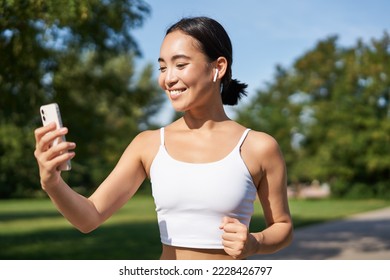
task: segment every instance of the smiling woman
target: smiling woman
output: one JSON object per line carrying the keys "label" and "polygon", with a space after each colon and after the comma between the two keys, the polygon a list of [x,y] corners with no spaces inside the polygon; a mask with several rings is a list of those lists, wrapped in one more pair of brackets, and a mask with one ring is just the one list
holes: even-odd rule
{"label": "smiling woman", "polygon": [[[161,47],[161,55],[159,59],[160,67],[159,83],[161,88],[165,90],[175,110],[184,112],[188,110],[194,101],[200,102],[208,100],[207,94],[218,91],[218,84],[212,82],[213,71],[216,71],[217,62],[210,63],[205,55],[199,51],[199,49],[192,44],[193,40],[191,36],[186,35],[178,31],[167,35]],[[220,64],[221,68],[226,66]],[[217,94],[215,98],[220,98]],[[209,90],[213,87],[213,91]]]}
{"label": "smiling woman", "polygon": [[[198,17],[196,21],[186,20],[182,20],[170,27],[167,32],[165,40],[167,44],[171,43],[175,43],[178,45],[168,45],[171,47],[171,51],[179,51],[179,54],[173,55],[171,60],[175,60],[180,58],[187,59],[192,59],[185,54],[180,54],[180,50],[183,46],[180,41],[175,38],[168,41],[169,35],[175,31],[179,31],[187,35],[193,44],[194,45],[188,45],[191,49],[186,51],[195,53],[195,55],[203,55],[209,66],[215,61],[222,58],[227,61],[223,62],[227,68],[223,69],[225,73],[220,73],[221,69],[219,67],[215,67],[213,82],[215,83],[218,77],[221,77],[221,90],[222,100],[224,105],[236,105],[239,99],[244,95],[246,95],[245,90],[247,85],[239,82],[232,78],[233,51],[230,39],[224,28],[217,21],[204,17]],[[189,63],[176,63],[179,68],[183,67]],[[211,23],[212,28],[208,28]],[[159,58],[159,62],[161,62],[162,58]],[[163,67],[164,71],[167,67]]]}
{"label": "smiling woman", "polygon": [[[152,185],[152,191],[156,208],[162,246],[161,259],[244,259],[255,254],[273,253],[289,245],[292,238],[292,224],[287,197],[285,164],[277,142],[270,135],[249,129],[228,118],[222,105],[235,105],[245,93],[246,85],[232,78],[232,49],[230,39],[223,27],[213,19],[205,17],[183,18],[169,29],[161,45],[159,61],[160,67],[159,84],[166,93],[175,110],[184,112],[183,117],[161,129],[142,132],[132,140],[112,172],[89,198],[80,195],[70,188],[61,177],[58,166],[75,156],[75,152],[63,153],[75,149],[75,143],[64,142],[54,147],[50,145],[53,140],[67,133],[67,129],[56,130],[53,124],[35,130],[36,144],[35,155],[38,161],[42,186],[62,214],[81,231],[87,233],[95,229],[122,207],[137,191],[144,180],[150,178]],[[266,224],[265,228],[258,225],[256,232],[250,232],[249,225],[255,209],[254,204],[258,195],[260,200]]]}

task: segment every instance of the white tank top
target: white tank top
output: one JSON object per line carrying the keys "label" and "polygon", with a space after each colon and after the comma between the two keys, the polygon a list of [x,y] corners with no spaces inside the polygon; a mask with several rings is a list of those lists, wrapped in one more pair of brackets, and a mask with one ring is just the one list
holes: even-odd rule
{"label": "white tank top", "polygon": [[176,160],[169,155],[164,144],[164,128],[160,128],[161,144],[158,152],[151,165],[150,173],[152,188],[152,193],[154,198],[159,226],[161,243],[180,247],[197,248],[223,248],[221,236],[223,232],[219,227],[224,216],[236,218],[248,227],[255,207],[253,205],[257,191],[250,174],[240,154],[240,149],[250,129],[245,131],[235,148],[223,159],[209,163],[189,163]]}

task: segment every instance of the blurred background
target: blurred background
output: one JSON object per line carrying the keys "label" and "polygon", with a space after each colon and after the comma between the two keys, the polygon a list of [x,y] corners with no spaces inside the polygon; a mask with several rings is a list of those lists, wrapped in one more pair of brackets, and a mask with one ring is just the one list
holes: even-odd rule
{"label": "blurred background", "polygon": [[[142,130],[159,128],[177,117],[157,83],[159,49],[167,28],[182,17],[193,16],[210,16],[220,22],[230,35],[234,51],[233,77],[249,84],[247,98],[238,106],[225,108],[230,116],[247,127],[269,133],[278,141],[284,154],[288,170],[289,196],[291,200],[317,199],[380,201],[380,206],[388,205],[390,200],[390,33],[390,2],[383,0],[361,1],[308,1],[262,1],[251,0],[239,1],[213,0],[186,1],[172,0],[83,0],[55,1],[0,0],[0,233],[9,238],[8,243],[13,243],[18,227],[29,219],[56,217],[49,205],[32,202],[47,196],[40,189],[37,165],[33,154],[35,142],[33,132],[40,125],[39,108],[42,104],[57,102],[61,109],[64,125],[69,128],[68,139],[77,143],[76,156],[72,163],[72,171],[63,173],[65,180],[79,192],[86,195],[90,194],[109,173],[130,141]],[[150,197],[149,181],[144,183],[139,195]],[[37,244],[41,238],[31,235],[28,244]],[[17,221],[13,232],[9,223]],[[16,258],[18,252],[3,257]],[[148,224],[153,232],[158,228]],[[150,200],[141,205],[149,205]]]}

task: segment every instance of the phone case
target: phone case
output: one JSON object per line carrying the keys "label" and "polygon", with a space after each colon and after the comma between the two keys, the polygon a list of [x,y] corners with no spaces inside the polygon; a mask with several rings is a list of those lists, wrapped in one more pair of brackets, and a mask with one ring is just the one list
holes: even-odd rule
{"label": "phone case", "polygon": [[[40,107],[40,113],[43,125],[45,126],[52,122],[55,122],[57,126],[57,130],[63,126],[59,107],[57,103],[52,103],[50,104],[44,105]],[[54,146],[62,142],[66,141],[65,135],[57,138],[53,141],[52,146]],[[69,160],[68,162],[67,162],[60,166],[60,170],[70,170],[71,168],[71,164]]]}

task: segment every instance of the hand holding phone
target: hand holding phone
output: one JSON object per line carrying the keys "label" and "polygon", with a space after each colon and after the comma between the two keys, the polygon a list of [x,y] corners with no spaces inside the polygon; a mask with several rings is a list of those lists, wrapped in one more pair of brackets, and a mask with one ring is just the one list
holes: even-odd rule
{"label": "hand holding phone", "polygon": [[[53,122],[55,122],[58,129],[62,127],[63,127],[62,120],[58,104],[56,103],[52,103],[50,104],[44,105],[40,107],[40,113],[43,125],[45,126]],[[71,164],[70,160],[59,166],[61,167],[58,168],[65,171],[71,169]],[[58,145],[59,143],[64,142],[66,141],[65,136],[64,136],[56,138],[53,142],[52,146]]]}

